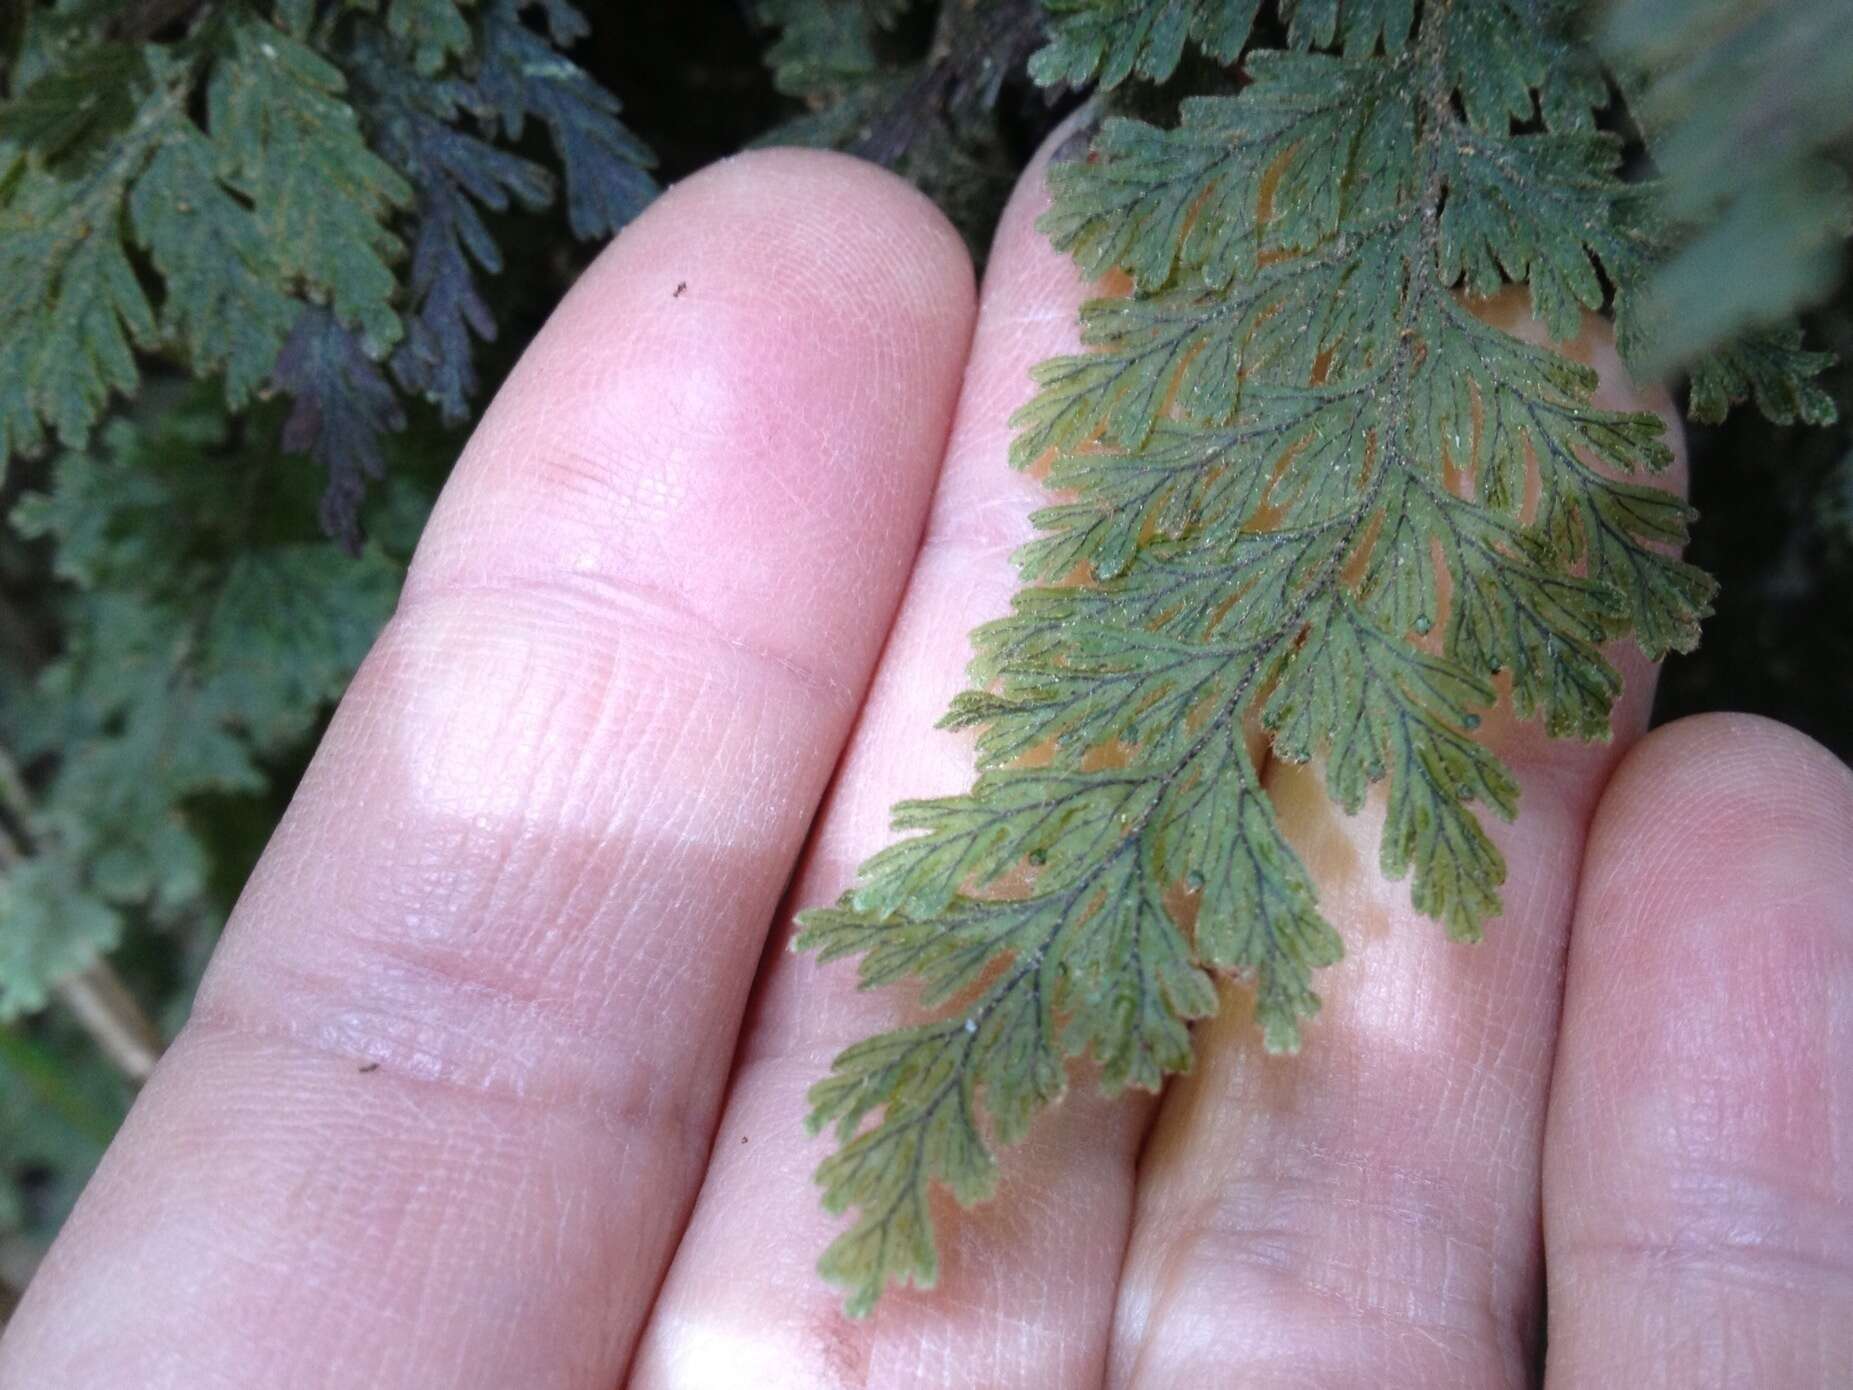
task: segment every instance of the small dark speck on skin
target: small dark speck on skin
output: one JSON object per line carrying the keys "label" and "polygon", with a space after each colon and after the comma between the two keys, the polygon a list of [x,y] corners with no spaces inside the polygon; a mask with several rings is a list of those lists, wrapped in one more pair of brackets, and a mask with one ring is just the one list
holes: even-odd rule
{"label": "small dark speck on skin", "polygon": [[748,1136],[742,1135],[740,1141],[742,1145],[748,1144]]}
{"label": "small dark speck on skin", "polygon": [[677,284],[672,295],[673,298],[679,298],[683,296],[687,290],[688,286],[687,281],[682,281]]}
{"label": "small dark speck on skin", "polygon": [[361,1074],[369,1074],[380,1069],[381,1063],[377,1061],[371,1061],[359,1065],[358,1070]]}

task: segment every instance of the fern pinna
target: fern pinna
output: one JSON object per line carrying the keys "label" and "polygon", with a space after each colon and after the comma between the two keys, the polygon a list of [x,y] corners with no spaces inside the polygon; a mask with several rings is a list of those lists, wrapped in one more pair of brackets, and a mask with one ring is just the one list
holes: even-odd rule
{"label": "fern pinna", "polygon": [[[1280,0],[1263,18],[1278,46],[1249,46],[1230,94],[1188,98],[1174,127],[1106,119],[1087,158],[1056,165],[1045,232],[1092,276],[1120,270],[1131,286],[1083,309],[1084,353],[1042,364],[1035,397],[1016,417],[1015,465],[1042,468],[1057,502],[1038,513],[1012,614],[976,631],[972,681],[942,724],[977,728],[978,778],[968,794],[898,806],[895,828],[912,833],[873,858],[837,905],[804,914],[799,946],[827,960],[857,953],[866,986],[913,979],[940,1017],[852,1045],[811,1093],[810,1124],[841,1141],[817,1173],[828,1209],[859,1213],[821,1262],[861,1315],[892,1280],[931,1285],[938,1270],[927,1193],[939,1183],[968,1205],[992,1192],[996,1158],[1064,1088],[1066,1058],[1090,1053],[1108,1090],[1154,1087],[1191,1064],[1190,1022],[1217,1008],[1214,972],[1249,978],[1266,1047],[1290,1052],[1318,1004],[1313,975],[1343,948],[1262,787],[1243,729],[1257,715],[1280,759],[1322,759],[1329,794],[1350,812],[1386,783],[1382,871],[1408,880],[1415,907],[1467,942],[1500,912],[1504,865],[1480,818],[1516,813],[1517,785],[1473,731],[1498,699],[1562,737],[1605,738],[1620,681],[1600,644],[1629,633],[1652,657],[1694,645],[1712,582],[1673,556],[1692,514],[1645,477],[1670,460],[1658,417],[1595,408],[1591,370],[1476,317],[1470,301],[1516,281],[1557,340],[1577,334],[1584,310],[1612,309],[1624,353],[1645,339],[1628,295],[1671,234],[1655,222],[1651,190],[1619,180],[1620,142],[1595,123],[1610,90],[1589,49],[1561,33],[1547,5],[1504,0]],[[1170,75],[1188,38],[1227,62],[1249,45],[1257,0],[1055,0],[1037,77],[1072,84]],[[1734,343],[1694,369],[1698,409],[1754,391],[1773,409],[1807,397],[1818,362],[1777,333]]]}

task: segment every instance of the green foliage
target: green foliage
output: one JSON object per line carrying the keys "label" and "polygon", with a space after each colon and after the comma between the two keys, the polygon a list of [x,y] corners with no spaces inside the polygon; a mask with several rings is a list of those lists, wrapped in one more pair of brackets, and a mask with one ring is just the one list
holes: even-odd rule
{"label": "green foliage", "polygon": [[426,76],[440,72],[453,61],[467,57],[473,46],[473,35],[464,10],[472,1],[466,0],[460,5],[457,0],[389,0],[387,7],[388,30],[400,44],[411,49],[416,70]]}
{"label": "green foliage", "polygon": [[74,1025],[49,1017],[32,1029],[0,1026],[0,1237],[22,1242],[27,1250],[42,1249],[55,1233],[127,1110],[127,1088],[98,1055],[85,1049]]}
{"label": "green foliage", "polygon": [[[55,439],[80,449],[113,396],[138,389],[142,354],[161,354],[199,375],[220,375],[233,410],[274,387],[299,395],[291,446],[316,455],[330,471],[323,513],[330,528],[354,546],[359,503],[382,448],[378,435],[405,420],[400,404],[376,405],[336,441],[308,424],[336,420],[343,399],[314,395],[324,384],[347,385],[390,355],[397,387],[461,420],[477,385],[473,345],[494,331],[476,273],[499,271],[502,259],[481,212],[546,208],[555,191],[549,171],[516,150],[531,120],[547,129],[563,170],[569,226],[582,239],[612,234],[652,196],[648,150],[617,120],[619,104],[561,52],[586,32],[585,18],[563,0],[405,0],[317,5],[295,0],[274,7],[203,3],[177,39],[130,43],[81,11],[31,10],[15,73],[19,95],[0,109],[0,277],[0,455],[34,455]],[[309,345],[347,364],[341,372],[303,370]],[[324,317],[355,342],[330,347]]]}
{"label": "green foliage", "polygon": [[[1501,867],[1480,818],[1514,812],[1513,781],[1473,736],[1496,697],[1576,736],[1601,736],[1616,679],[1597,644],[1626,631],[1653,652],[1689,647],[1709,582],[1668,558],[1690,515],[1640,476],[1664,457],[1651,420],[1591,409],[1587,372],[1463,313],[1457,296],[1522,280],[1558,332],[1604,307],[1637,365],[1689,358],[1691,413],[1707,421],[1749,398],[1773,419],[1819,423],[1834,413],[1815,355],[1779,319],[1825,283],[1841,224],[1846,43],[1830,0],[1780,6],[1619,0],[1601,51],[1633,102],[1619,112],[1589,47],[1551,29],[1552,0],[761,0],[777,88],[803,109],[766,138],[847,148],[912,177],[981,245],[1026,153],[1087,85],[1096,86],[1093,156],[1061,164],[1047,231],[1092,274],[1122,270],[1131,292],[1088,307],[1086,353],[1046,367],[1017,450],[1052,486],[1013,613],[981,633],[972,684],[947,721],[977,730],[981,775],[966,795],[901,808],[902,838],[840,904],[807,917],[806,942],[830,957],[859,954],[869,984],[913,983],[934,1014],[848,1051],[814,1096],[813,1123],[842,1137],[821,1175],[830,1207],[860,1213],[824,1263],[863,1311],[891,1278],[933,1279],[932,1182],[971,1202],[992,1189],[997,1157],[1064,1088],[1067,1058],[1089,1053],[1108,1090],[1155,1087],[1190,1064],[1190,1024],[1217,1008],[1217,974],[1248,978],[1266,1044],[1292,1046],[1341,947],[1234,731],[1263,726],[1280,758],[1318,759],[1337,804],[1382,806],[1381,863],[1446,930],[1467,938],[1498,912]],[[634,93],[684,168],[721,154],[696,103],[757,111],[753,54],[728,46],[745,7],[722,5],[691,55],[684,7],[645,7],[596,34],[565,0],[37,0],[0,27],[0,451],[13,461],[0,532],[0,1112],[0,1301],[54,1230],[124,1110],[128,1090],[65,1007],[82,971],[114,970],[168,1035],[332,700],[381,617],[458,432],[583,254],[652,196],[648,157],[606,87]],[[1847,427],[1803,435],[1742,417],[1695,440],[1753,465],[1698,470],[1700,490],[1736,478],[1710,564],[1735,576],[1742,637],[1671,673],[1718,672],[1699,704],[1743,703],[1756,680],[1831,702],[1836,574],[1773,513],[1809,518],[1815,480],[1849,478]],[[1617,182],[1642,163],[1637,118],[1669,188]],[[1758,517],[1789,536],[1753,558]],[[353,559],[316,540],[319,514]]]}
{"label": "green foliage", "polygon": [[219,154],[198,130],[182,126],[154,153],[128,198],[129,227],[167,288],[162,310],[161,338],[180,347],[198,373],[223,376],[227,404],[240,409],[261,388],[301,307],[286,291],[269,231],[254,214],[246,200],[220,180]]}
{"label": "green foliage", "polygon": [[[1083,353],[1041,364],[1036,397],[1016,416],[1015,465],[1047,465],[1058,502],[1038,514],[1012,615],[976,631],[972,681],[944,722],[978,728],[979,779],[968,794],[896,808],[904,838],[869,861],[836,907],[806,914],[799,944],[828,958],[859,953],[865,986],[915,978],[941,1018],[857,1043],[812,1092],[811,1127],[834,1127],[841,1146],[817,1172],[828,1209],[859,1214],[821,1261],[862,1315],[889,1281],[937,1277],[927,1193],[938,1182],[967,1204],[992,1192],[996,1158],[1064,1088],[1066,1057],[1090,1053],[1109,1092],[1188,1067],[1188,1023],[1215,1008],[1212,972],[1249,979],[1265,1046],[1290,1052],[1318,1006],[1313,974],[1342,953],[1308,872],[1283,834],[1243,735],[1256,716],[1284,761],[1322,760],[1329,795],[1350,813],[1376,788],[1384,806],[1380,864],[1451,937],[1471,942],[1502,909],[1503,860],[1480,817],[1517,813],[1517,783],[1473,731],[1498,701],[1562,738],[1604,739],[1621,680],[1603,645],[1628,635],[1653,658],[1693,647],[1714,586],[1676,557],[1692,512],[1650,479],[1670,461],[1658,416],[1598,409],[1592,370],[1487,322],[1472,302],[1516,281],[1554,340],[1576,337],[1587,311],[1613,310],[1620,345],[1638,358],[1653,347],[1636,295],[1672,245],[1661,198],[1619,178],[1623,143],[1596,124],[1609,90],[1589,50],[1523,0],[1328,0],[1275,6],[1280,47],[1250,49],[1234,94],[1184,97],[1175,126],[1108,117],[1088,158],[1057,163],[1045,231],[1091,275],[1123,269],[1133,288],[1082,309]],[[1034,60],[1044,81],[1168,76],[1188,38],[1229,59],[1249,33],[1253,4],[1054,0],[1052,44]],[[1703,411],[1752,394],[1772,413],[1813,414],[1821,359],[1770,333],[1726,345],[1697,367],[1694,403]]]}
{"label": "green foliage", "polygon": [[245,20],[231,22],[207,89],[209,127],[216,136],[226,183],[256,210],[260,235],[276,252],[283,281],[329,303],[338,320],[357,331],[370,355],[380,355],[398,339],[401,330],[392,302],[396,284],[393,266],[404,248],[386,224],[392,213],[409,205],[412,191],[403,179],[369,150],[346,98],[346,82],[340,70],[304,44],[266,23]]}
{"label": "green foliage", "polygon": [[[0,447],[6,454],[38,450],[47,441],[41,421],[49,423],[67,443],[80,444],[112,391],[131,390],[139,377],[134,348],[155,343],[156,320],[120,236],[124,199],[156,141],[154,134],[177,109],[177,100],[162,90],[148,100],[131,130],[89,162],[80,176],[66,179],[40,168],[17,169],[0,217]],[[55,135],[50,123],[38,123],[21,134]],[[0,163],[13,164],[12,151],[0,150]]]}
{"label": "green foliage", "polygon": [[221,410],[197,390],[144,425],[119,420],[104,430],[99,448],[60,455],[42,492],[27,493],[10,518],[22,536],[53,542],[57,576],[67,588],[60,610],[63,650],[0,710],[0,738],[22,764],[55,763],[19,826],[27,853],[0,881],[10,905],[0,960],[0,1019],[41,1007],[52,984],[117,942],[128,909],[170,919],[201,907],[211,852],[188,818],[188,803],[203,795],[263,791],[268,760],[300,743],[322,710],[340,691],[392,606],[402,565],[372,546],[352,561],[300,526],[277,536],[252,535],[286,462],[239,459],[252,476],[231,487],[208,464],[227,449],[228,426]]}
{"label": "green foliage", "polygon": [[[1845,169],[1853,127],[1853,29],[1841,0],[1618,0],[1610,9],[1601,42],[1629,88],[1631,108],[1648,132],[1652,151],[1666,178],[1670,211],[1691,229],[1677,255],[1656,271],[1648,289],[1666,328],[1646,365],[1663,371],[1748,328],[1779,323],[1798,307],[1820,298],[1838,277],[1844,240],[1853,220]],[[1780,408],[1812,423],[1824,423],[1825,397]],[[1721,411],[1708,407],[1703,418],[1720,419]]]}
{"label": "green foliage", "polygon": [[59,986],[112,951],[162,1032],[176,1027],[232,894],[268,828],[280,770],[299,759],[391,608],[428,490],[399,478],[374,516],[378,537],[350,558],[317,534],[313,479],[280,454],[252,448],[252,433],[275,439],[274,409],[234,425],[211,386],[151,390],[137,416],[111,421],[88,450],[63,452],[8,518],[17,534],[49,549],[56,581],[41,617],[56,625],[58,651],[29,671],[10,654],[0,673],[0,1117],[0,1230],[37,1249],[48,1240],[121,1115],[126,1086],[63,1013],[44,1010]]}
{"label": "green foliage", "polygon": [[510,140],[519,140],[529,118],[546,125],[563,168],[570,226],[577,237],[588,239],[612,234],[647,204],[656,190],[646,171],[652,161],[648,149],[618,122],[619,102],[557,51],[588,32],[587,21],[565,0],[539,0],[552,44],[529,31],[521,20],[530,0],[490,0],[484,18],[484,58],[475,75],[475,92],[490,114],[490,124]]}

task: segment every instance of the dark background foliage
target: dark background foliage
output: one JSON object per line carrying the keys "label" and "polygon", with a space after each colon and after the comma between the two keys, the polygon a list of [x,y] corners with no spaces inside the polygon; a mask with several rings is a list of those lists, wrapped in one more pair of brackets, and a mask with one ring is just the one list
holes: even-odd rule
{"label": "dark background foliage", "polygon": [[[445,94],[416,88],[359,27],[347,77],[375,149],[424,201],[419,217],[401,216],[408,334],[394,356],[375,361],[320,308],[278,322],[290,333],[253,405],[228,412],[218,387],[193,384],[181,358],[143,360],[139,395],[115,396],[90,442],[16,459],[0,480],[0,668],[0,978],[8,968],[8,913],[64,912],[77,950],[116,941],[106,977],[81,977],[52,1004],[1,998],[0,1103],[0,1314],[49,1238],[127,1106],[132,1084],[85,1007],[153,1034],[117,1040],[130,1062],[177,1028],[218,928],[304,767],[328,705],[388,608],[424,515],[480,407],[621,212],[622,170],[574,183],[570,150],[548,139],[548,110],[512,122],[491,81],[479,78],[499,116],[477,124],[445,115]],[[757,142],[797,140],[847,149],[896,167],[944,205],[979,256],[1012,181],[1041,139],[1085,94],[1038,88],[1024,66],[1043,39],[1043,0],[903,4],[886,0],[695,0],[588,8],[589,32],[564,48],[598,88],[623,100],[622,123],[650,149],[662,185]],[[1833,427],[1774,424],[1753,410],[1689,429],[1694,497],[1703,514],[1690,556],[1723,583],[1700,650],[1670,661],[1659,688],[1658,720],[1713,709],[1749,710],[1793,724],[1853,760],[1853,289],[1832,290],[1837,244],[1809,290],[1808,337],[1841,359],[1821,380],[1843,413]],[[121,6],[63,0],[44,9],[173,37],[203,5],[171,0]],[[1165,117],[1171,92],[1227,81],[1211,61],[1191,54],[1166,90],[1121,89],[1120,105]],[[446,0],[348,5],[368,25],[375,15],[442,13]],[[536,3],[506,42],[538,41],[562,7]],[[147,762],[165,736],[202,751],[191,763]],[[11,0],[0,33],[14,35],[30,5]],[[1754,247],[1724,247],[1746,270],[1757,275]],[[1089,0],[1103,14],[1144,0]]]}

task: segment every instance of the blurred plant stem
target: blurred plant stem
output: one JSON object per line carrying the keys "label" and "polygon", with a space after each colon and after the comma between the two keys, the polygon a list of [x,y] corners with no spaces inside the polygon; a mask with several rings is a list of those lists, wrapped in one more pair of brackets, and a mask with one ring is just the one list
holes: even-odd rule
{"label": "blurred plant stem", "polygon": [[139,1087],[151,1073],[163,1050],[161,1035],[106,959],[98,959],[88,968],[56,985],[54,995],[70,1012],[99,1049],[130,1082]]}
{"label": "blurred plant stem", "polygon": [[[163,1049],[161,1034],[106,959],[98,958],[83,970],[56,985],[53,992],[100,1051],[137,1088],[151,1072]],[[20,862],[32,852],[32,830],[36,817],[29,790],[12,757],[0,748],[0,872]]]}

